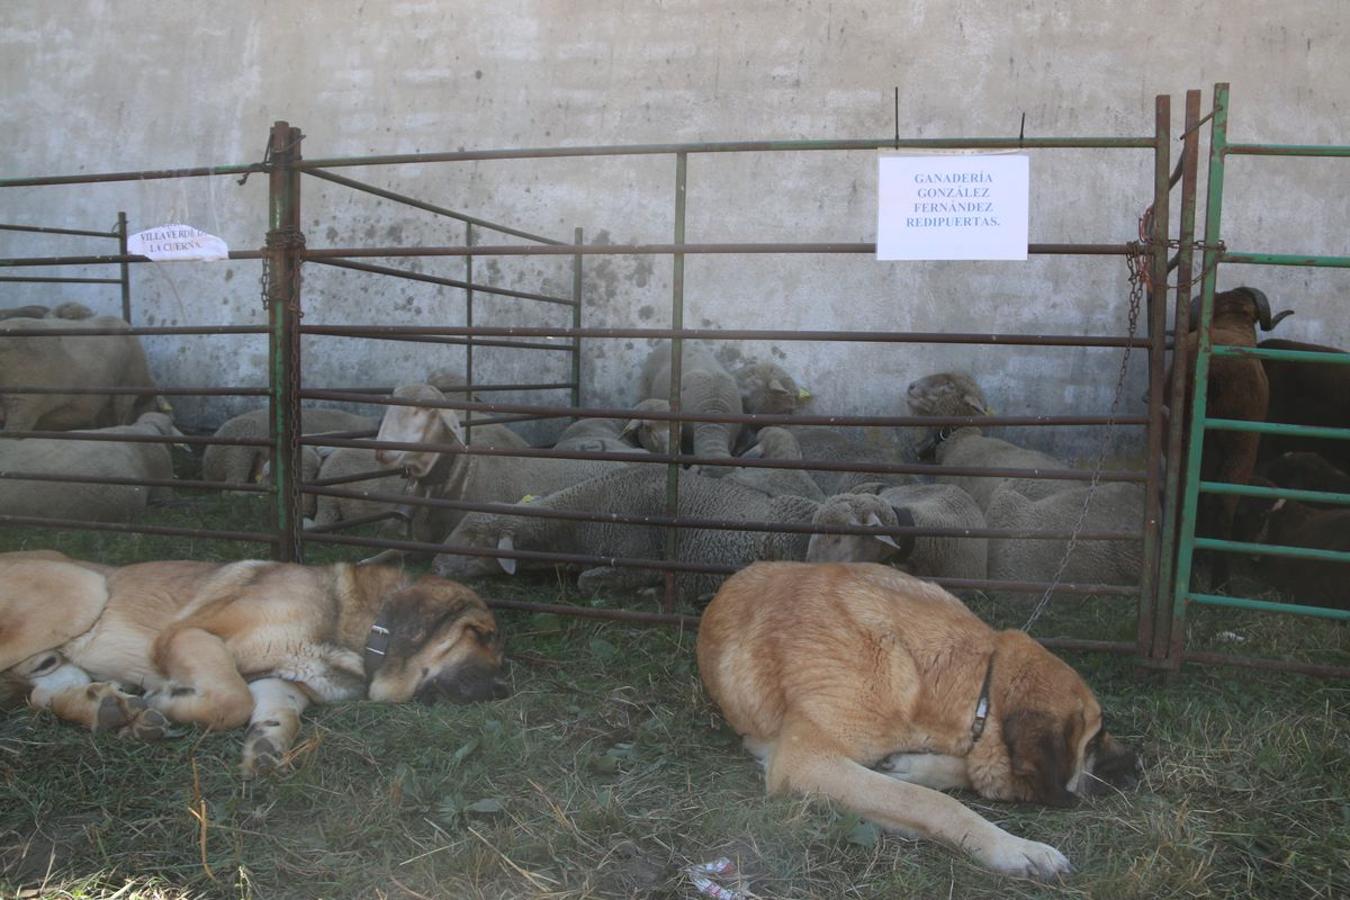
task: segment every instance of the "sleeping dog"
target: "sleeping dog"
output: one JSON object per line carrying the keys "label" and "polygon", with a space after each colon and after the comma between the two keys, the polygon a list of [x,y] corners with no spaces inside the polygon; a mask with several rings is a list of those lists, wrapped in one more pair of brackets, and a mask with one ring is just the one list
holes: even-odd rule
{"label": "sleeping dog", "polygon": [[451,700],[464,703],[506,696],[500,673],[503,645],[492,614],[471,589],[432,575],[413,580],[395,568],[342,564],[320,567],[257,560],[228,563],[165,561],[114,567],[71,559],[53,551],[0,554],[0,674],[28,692],[29,703],[96,731],[114,731],[145,740],[163,736],[175,722],[227,730],[248,724],[242,767],[246,777],[277,766],[296,738],[300,714],[309,703],[365,698],[386,702]]}

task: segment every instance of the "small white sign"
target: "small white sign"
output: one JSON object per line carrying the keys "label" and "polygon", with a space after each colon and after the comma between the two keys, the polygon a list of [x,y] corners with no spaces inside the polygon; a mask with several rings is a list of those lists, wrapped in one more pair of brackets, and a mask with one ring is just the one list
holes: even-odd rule
{"label": "small white sign", "polygon": [[877,253],[878,260],[1025,260],[1027,256],[1029,195],[1029,163],[1027,155],[963,155],[917,156],[884,155],[879,157]]}
{"label": "small white sign", "polygon": [[145,256],[154,261],[179,261],[183,260],[212,261],[228,259],[229,250],[223,239],[183,224],[165,224],[133,234],[128,238],[128,253]]}

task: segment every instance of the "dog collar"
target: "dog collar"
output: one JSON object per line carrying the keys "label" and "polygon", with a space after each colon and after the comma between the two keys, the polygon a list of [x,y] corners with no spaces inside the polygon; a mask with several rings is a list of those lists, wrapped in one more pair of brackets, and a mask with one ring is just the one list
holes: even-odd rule
{"label": "dog collar", "polygon": [[994,657],[991,652],[980,694],[978,698],[971,730],[972,744],[979,740],[983,733],[987,722],[989,707],[989,695]]}
{"label": "dog collar", "polygon": [[369,682],[385,661],[391,636],[388,626],[387,610],[381,609],[369,631],[364,649],[364,663],[365,673]]}

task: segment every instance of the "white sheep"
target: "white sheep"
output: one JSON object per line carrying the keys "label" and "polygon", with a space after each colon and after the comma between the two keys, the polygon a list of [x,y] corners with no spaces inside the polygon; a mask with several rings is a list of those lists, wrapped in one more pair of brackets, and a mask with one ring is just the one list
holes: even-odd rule
{"label": "white sheep", "polygon": [[[807,471],[802,469],[770,468],[741,468],[733,471],[728,478],[771,496],[795,495],[818,501],[823,500],[826,495]],[[803,455],[797,440],[791,432],[782,427],[765,427],[758,432],[756,444],[742,454],[740,458],[776,460],[801,460]]]}
{"label": "white sheep", "polygon": [[[452,546],[507,550],[533,550],[605,557],[659,560],[665,551],[665,528],[649,525],[622,524],[610,521],[576,521],[482,512],[466,515],[446,541]],[[846,495],[824,504],[796,496],[769,496],[726,479],[714,480],[689,472],[680,479],[678,515],[684,517],[827,526],[846,525],[895,528],[898,524],[893,510],[875,495]],[[659,467],[635,465],[531,501],[530,508],[631,516],[658,516],[666,514],[666,473]],[[680,561],[739,567],[757,560],[806,560],[810,533],[689,528],[679,530],[678,557]],[[661,578],[655,570],[599,566],[584,570],[578,582],[584,592],[638,588]],[[460,578],[516,571],[514,559],[469,556],[446,552],[435,557],[433,568],[445,577]],[[690,600],[714,591],[726,575],[680,573],[676,578],[680,595]],[[883,534],[878,539],[899,550],[894,540]]]}
{"label": "white sheep", "polygon": [[[934,429],[924,449],[931,447],[938,465],[952,467],[1063,470],[1071,467],[1054,457],[995,438],[985,437],[978,426],[947,426]],[[907,391],[908,404],[913,414],[931,416],[983,416],[989,414],[989,408],[973,379],[961,373],[942,373],[912,382]],[[1067,480],[938,474],[936,481],[957,485],[971,496],[986,514],[993,494],[1005,481],[1026,496],[1037,499],[1073,488],[1078,482]]]}
{"label": "white sheep", "polygon": [[625,422],[616,419],[596,418],[583,418],[567,426],[560,434],[554,445],[554,449],[582,452],[633,453],[638,454],[649,452],[641,447],[637,447],[625,440],[625,433],[630,433]]}
{"label": "white sheep", "polygon": [[[123,333],[131,327],[119,318],[108,315],[74,320],[49,313],[45,318],[17,317],[5,319],[2,328],[42,334],[0,334],[0,421],[6,431],[57,430],[104,427],[134,423],[141,413],[158,410],[161,400],[156,395],[48,394],[5,393],[4,384],[43,387],[104,387],[155,388],[143,350],[137,336]],[[73,328],[107,329],[115,333],[103,335],[66,335],[61,332]]]}
{"label": "white sheep", "polygon": [[[271,453],[268,447],[212,444],[207,447],[202,457],[202,477],[205,481],[252,484],[262,478]],[[378,426],[374,419],[341,410],[326,408],[306,408],[301,411],[301,434],[336,433],[372,431]],[[228,419],[215,433],[216,437],[266,439],[269,435],[269,409],[265,407]]]}
{"label": "white sheep", "polygon": [[[786,427],[799,444],[802,459],[813,462],[858,464],[869,463],[892,465],[903,462],[897,453],[856,441],[837,430],[826,426],[804,426],[794,425]],[[860,484],[882,482],[892,485],[908,484],[914,481],[913,475],[880,471],[832,471],[808,469],[810,475],[826,496],[851,492]]]}
{"label": "white sheep", "polygon": [[[155,480],[165,480],[173,478],[170,446],[166,443],[130,443],[29,438],[0,440],[0,471],[7,473]],[[142,486],[19,480],[0,478],[0,510],[10,515],[102,521],[127,522],[139,517],[150,499],[158,499],[168,493],[168,489]],[[86,433],[102,435],[147,435],[166,436],[178,434],[167,414],[146,411],[133,424],[90,430]]]}
{"label": "white sheep", "polygon": [[[735,380],[715,358],[711,350],[702,342],[684,341],[681,361],[680,405],[684,413],[704,415],[740,415],[743,409],[739,388]],[[683,425],[682,444],[690,443],[695,456],[730,459],[740,425],[692,421]],[[651,398],[669,399],[671,382],[672,346],[670,342],[658,343],[644,362],[640,375],[639,400]],[[728,474],[723,466],[709,466],[704,474],[714,478]]]}
{"label": "white sheep", "polygon": [[[1007,482],[994,492],[985,517],[990,528],[1052,531],[1071,531],[1077,523],[1091,489],[1087,486],[1076,487],[1039,498],[1028,497]],[[1059,580],[1063,583],[1137,585],[1144,564],[1140,539],[1112,541],[1084,540],[1076,542]],[[1053,579],[1065,555],[1068,540],[1029,538],[1001,538],[989,540],[989,577],[994,580],[1045,582]],[[1142,529],[1144,492],[1138,484],[1105,483],[1097,485],[1080,528],[1084,531],[1129,532]]]}
{"label": "white sheep", "polygon": [[621,431],[621,437],[627,440],[635,441],[638,446],[654,454],[669,455],[670,449],[670,421],[645,418],[645,414],[650,412],[669,413],[671,409],[668,399],[658,398],[648,398],[641,401],[633,407],[634,418],[630,419]]}
{"label": "white sheep", "polygon": [[[316,498],[315,511],[310,526],[327,526],[389,511],[393,505],[387,502],[329,495],[309,495]],[[379,464],[372,448],[334,448],[325,454],[317,473],[318,481],[379,471],[388,468]],[[409,482],[399,474],[339,484],[332,487],[365,495],[374,494],[401,495],[409,489]]]}
{"label": "white sheep", "polygon": [[736,371],[735,376],[741,395],[743,408],[746,413],[791,415],[801,409],[811,398],[810,392],[801,387],[783,368],[772,362],[756,362],[745,365]]}
{"label": "white sheep", "polygon": [[[604,473],[621,463],[604,461],[471,455],[448,451],[383,448],[375,453],[381,467],[401,466],[415,483],[414,491],[424,497],[471,502],[515,502],[528,495],[543,495]],[[424,406],[390,406],[383,417],[377,439],[382,442],[436,444],[466,446],[464,429],[453,409]],[[419,506],[414,514],[412,531],[417,540],[440,542],[463,517],[463,511]],[[444,403],[444,394],[428,384],[402,385],[393,392],[396,399]],[[472,446],[524,446],[519,437],[507,431],[518,444],[481,444],[480,433],[499,426],[474,427]],[[483,441],[497,432],[488,432]]]}

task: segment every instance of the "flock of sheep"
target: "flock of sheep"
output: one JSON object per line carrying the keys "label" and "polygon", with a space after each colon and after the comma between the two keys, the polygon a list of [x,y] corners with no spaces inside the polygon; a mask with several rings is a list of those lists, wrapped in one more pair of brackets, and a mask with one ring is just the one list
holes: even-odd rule
{"label": "flock of sheep", "polygon": [[[1066,560],[1066,531],[1139,533],[1144,513],[1144,490],[1139,484],[944,474],[941,469],[997,468],[1045,471],[1070,468],[1057,458],[983,434],[979,426],[932,428],[913,451],[938,467],[931,481],[885,470],[902,459],[826,426],[791,425],[750,430],[734,423],[685,423],[682,447],[709,463],[682,472],[677,500],[680,518],[768,524],[748,531],[708,526],[678,529],[679,591],[689,601],[711,593],[727,572],[756,560],[891,561],[920,576],[946,579],[1132,585],[1144,565],[1139,540],[1080,540]],[[453,578],[515,572],[518,565],[552,565],[547,554],[587,555],[616,562],[583,570],[579,582],[584,591],[643,588],[661,577],[657,570],[624,566],[621,562],[664,557],[667,529],[643,521],[666,515],[666,466],[640,462],[641,455],[669,454],[669,422],[647,416],[670,412],[671,345],[659,343],[642,366],[637,400],[628,419],[582,419],[565,428],[556,449],[619,455],[605,460],[453,453],[426,449],[304,447],[302,480],[323,482],[398,469],[399,473],[346,482],[348,496],[306,494],[307,525],[321,526],[388,515],[401,497],[528,505],[531,511],[578,512],[587,519],[477,512],[416,503],[399,518],[414,540],[496,555],[444,551],[433,560],[436,572]],[[175,435],[166,406],[152,394],[5,393],[6,385],[153,387],[142,349],[123,321],[70,305],[0,310],[5,325],[51,334],[0,337],[0,414],[5,431],[80,430],[99,435]],[[169,444],[36,439],[0,440],[0,472],[40,476],[36,479],[0,479],[0,507],[8,515],[111,521],[132,521],[162,488],[90,481],[170,480],[172,469]],[[526,441],[504,424],[475,425],[467,433],[456,413],[440,404],[466,388],[461,377],[443,370],[429,374],[426,383],[399,386],[381,421],[335,409],[304,409],[300,430],[309,435],[377,430],[380,442],[523,450]],[[758,362],[729,373],[704,343],[684,342],[679,397],[685,413],[707,416],[796,413],[810,397],[780,365]],[[1347,367],[1214,359],[1208,414],[1231,418],[1306,422],[1310,378]],[[1293,502],[1204,500],[1201,526],[1215,536],[1350,549],[1350,513]],[[1203,479],[1247,483],[1266,479],[1290,488],[1346,491],[1345,458],[1327,459],[1268,441],[1262,466],[1257,437],[1221,431],[1205,443]],[[910,383],[905,399],[913,415],[941,417],[989,415],[989,405],[976,382],[963,373],[941,373]],[[1218,296],[1214,328],[1216,342],[1255,346],[1255,323],[1274,327],[1264,295],[1243,287]],[[238,485],[258,482],[268,466],[266,447],[213,443],[201,458],[202,480]],[[1303,601],[1326,602],[1334,593],[1323,584],[1336,564],[1270,560],[1271,579]],[[266,439],[267,410],[235,416],[216,431],[220,438]],[[1325,384],[1311,412],[1344,427],[1350,390]],[[1055,538],[981,536],[985,529],[1060,532]],[[803,460],[853,464],[851,471],[825,471],[780,464]],[[737,468],[736,458],[780,461],[772,468]],[[63,336],[72,325],[109,331],[96,337]],[[869,534],[818,532],[843,525],[880,530]],[[1194,332],[1183,346],[1194,359]]]}

